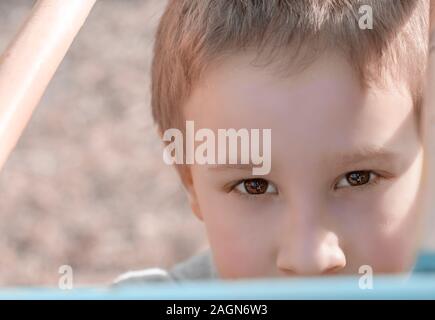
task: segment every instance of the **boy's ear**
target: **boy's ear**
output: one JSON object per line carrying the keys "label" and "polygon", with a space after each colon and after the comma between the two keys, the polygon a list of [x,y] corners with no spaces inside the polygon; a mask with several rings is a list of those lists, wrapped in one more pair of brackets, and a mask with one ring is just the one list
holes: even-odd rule
{"label": "boy's ear", "polygon": [[190,169],[185,168],[184,171],[185,171],[183,175],[184,185],[188,198],[189,203],[192,211],[196,215],[199,220],[203,221],[203,219],[197,197],[193,183],[193,179],[192,178]]}

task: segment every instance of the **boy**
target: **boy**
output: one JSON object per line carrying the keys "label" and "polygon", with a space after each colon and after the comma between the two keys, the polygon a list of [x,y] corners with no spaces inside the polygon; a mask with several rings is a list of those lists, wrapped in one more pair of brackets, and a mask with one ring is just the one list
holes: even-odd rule
{"label": "boy", "polygon": [[[252,176],[252,166],[212,165],[202,164],[178,165],[177,169],[188,194],[192,210],[206,227],[211,250],[170,270],[152,269],[124,274],[117,283],[133,283],[152,280],[178,280],[219,277],[225,279],[322,275],[331,274],[357,274],[361,266],[369,265],[375,273],[393,273],[409,271],[413,264],[417,247],[419,213],[417,209],[419,187],[421,182],[423,157],[420,120],[426,61],[429,1],[325,1],[305,0],[283,1],[231,1],[185,0],[169,2],[157,32],[152,75],[152,101],[153,115],[161,135],[172,127],[184,131],[184,121],[194,121],[196,127],[213,129],[216,133],[219,128],[270,128],[273,134],[271,155],[272,169],[268,175]],[[359,24],[360,8],[364,3],[373,10],[373,29],[361,29]]]}

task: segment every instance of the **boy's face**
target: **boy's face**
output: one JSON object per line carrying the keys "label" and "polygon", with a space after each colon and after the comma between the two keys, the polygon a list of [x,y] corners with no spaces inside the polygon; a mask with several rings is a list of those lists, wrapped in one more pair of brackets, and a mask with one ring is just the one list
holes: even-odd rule
{"label": "boy's face", "polygon": [[277,75],[272,68],[251,66],[252,55],[233,56],[209,71],[194,91],[184,109],[186,120],[194,120],[196,128],[224,129],[231,128],[247,128],[272,129],[271,170],[269,175],[252,177],[252,169],[221,166],[195,165],[191,167],[192,185],[189,189],[192,208],[205,225],[218,272],[221,278],[268,277],[338,273],[358,273],[359,266],[370,265],[374,272],[397,272],[409,270],[413,262],[417,232],[417,199],[422,167],[422,150],[410,93],[401,82],[378,89],[373,88],[363,91],[352,68],[343,57],[331,53],[323,55],[304,71],[287,77]]}

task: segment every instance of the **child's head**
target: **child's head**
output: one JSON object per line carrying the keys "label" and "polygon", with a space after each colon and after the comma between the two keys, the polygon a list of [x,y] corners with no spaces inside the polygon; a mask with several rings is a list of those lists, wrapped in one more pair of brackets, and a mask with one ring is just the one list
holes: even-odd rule
{"label": "child's head", "polygon": [[[152,73],[152,113],[161,133],[170,128],[183,129],[185,120],[194,120],[196,128],[257,128],[272,129],[271,172],[264,176],[252,176],[250,167],[194,165],[178,167],[195,213],[205,224],[218,272],[224,278],[342,273],[356,273],[361,265],[369,265],[377,272],[395,272],[409,270],[415,253],[418,215],[416,208],[422,168],[422,147],[419,135],[420,108],[426,61],[428,1],[416,0],[357,1],[349,0],[170,0],[158,29]],[[359,29],[361,5],[372,6],[373,29]]]}

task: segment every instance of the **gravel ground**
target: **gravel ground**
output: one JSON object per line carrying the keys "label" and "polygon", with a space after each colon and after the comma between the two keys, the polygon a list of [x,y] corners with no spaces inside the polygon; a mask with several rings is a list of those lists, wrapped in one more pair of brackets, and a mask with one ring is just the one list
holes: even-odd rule
{"label": "gravel ground", "polygon": [[[0,176],[0,285],[39,285],[56,286],[59,278],[59,267],[66,264],[73,267],[75,285],[107,284],[118,274],[127,270],[155,266],[167,267],[207,247],[204,227],[191,213],[176,173],[162,162],[162,147],[151,119],[149,107],[149,72],[154,30],[165,4],[163,0],[100,0],[62,64],[28,126]],[[0,50],[3,51],[31,9],[33,0],[0,0]]]}

